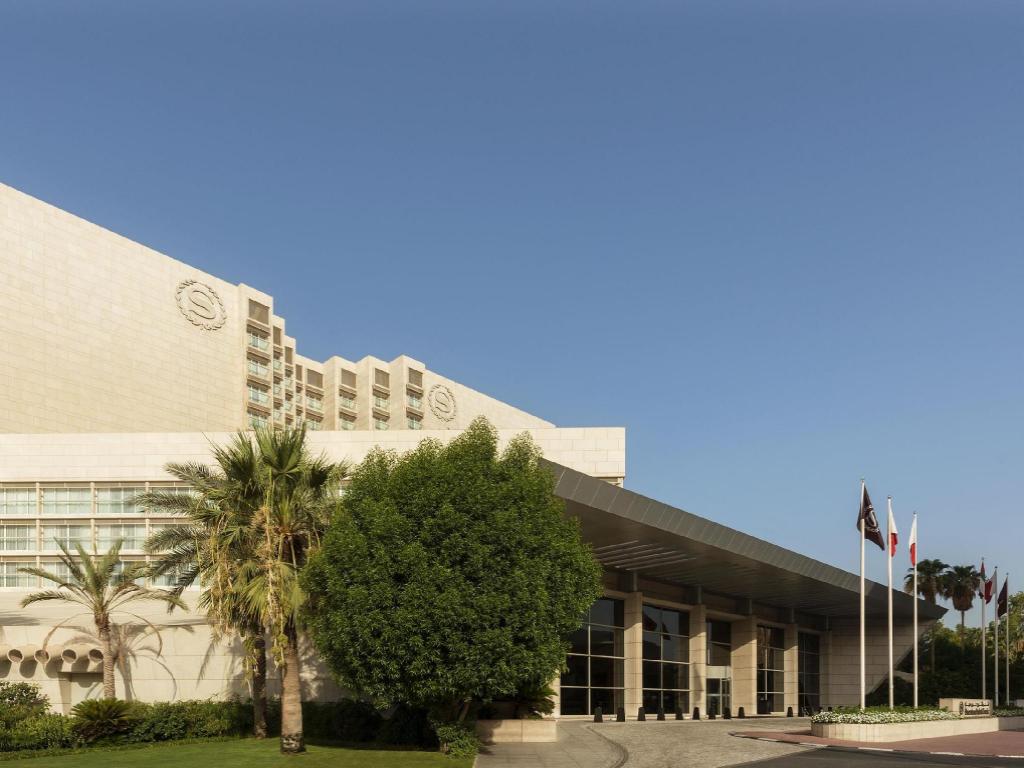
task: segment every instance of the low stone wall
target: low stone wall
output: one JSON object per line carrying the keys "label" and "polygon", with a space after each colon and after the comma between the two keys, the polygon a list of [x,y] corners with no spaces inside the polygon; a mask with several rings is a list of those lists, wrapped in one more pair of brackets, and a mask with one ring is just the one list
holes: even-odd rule
{"label": "low stone wall", "polygon": [[478,720],[476,724],[476,734],[483,744],[520,743],[553,742],[557,741],[557,719],[503,719],[501,720]]}
{"label": "low stone wall", "polygon": [[812,735],[817,737],[862,742],[892,742],[990,732],[1005,730],[1024,730],[1024,717],[982,717],[957,720],[943,720],[903,723],[877,724],[858,724],[812,723]]}

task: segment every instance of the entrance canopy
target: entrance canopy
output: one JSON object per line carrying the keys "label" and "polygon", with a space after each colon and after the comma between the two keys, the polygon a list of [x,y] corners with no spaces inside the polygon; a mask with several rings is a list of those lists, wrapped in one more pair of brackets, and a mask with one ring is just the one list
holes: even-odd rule
{"label": "entrance canopy", "polygon": [[[625,572],[674,585],[788,610],[829,617],[857,616],[859,612],[859,576],[674,507],[557,464],[548,463],[556,477],[556,494],[566,501],[567,513],[580,521],[584,537],[606,569]],[[868,615],[885,616],[887,609],[887,586],[869,580],[866,584],[866,605]],[[910,620],[915,599],[899,590],[894,596],[894,616]],[[940,618],[947,609],[919,600],[919,618],[924,621]],[[851,546],[856,545],[856,532],[850,528]]]}

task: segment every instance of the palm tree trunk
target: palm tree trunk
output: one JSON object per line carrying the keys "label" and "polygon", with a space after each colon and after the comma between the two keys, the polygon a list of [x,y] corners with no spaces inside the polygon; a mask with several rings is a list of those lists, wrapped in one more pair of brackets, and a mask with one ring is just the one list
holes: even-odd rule
{"label": "palm tree trunk", "polygon": [[256,739],[264,739],[267,735],[267,725],[266,714],[267,710],[266,689],[266,683],[267,663],[265,638],[261,631],[253,639],[253,651],[254,655],[252,677],[253,715],[254,719],[253,734]]}
{"label": "palm tree trunk", "polygon": [[284,661],[284,668],[281,680],[282,687],[281,712],[281,741],[280,748],[282,753],[292,754],[304,752],[305,748],[303,732],[302,705],[300,682],[300,665],[298,649],[297,629],[291,624],[285,629],[285,642],[283,651]]}
{"label": "palm tree trunk", "polygon": [[103,655],[102,666],[103,690],[105,698],[115,698],[116,694],[114,674],[114,662],[110,627],[108,622],[97,622],[98,626],[98,635]]}

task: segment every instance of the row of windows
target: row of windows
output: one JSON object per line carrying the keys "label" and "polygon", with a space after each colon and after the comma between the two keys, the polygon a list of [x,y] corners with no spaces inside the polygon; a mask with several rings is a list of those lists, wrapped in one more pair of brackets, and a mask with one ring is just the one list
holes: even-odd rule
{"label": "row of windows", "polygon": [[[55,586],[52,581],[42,579],[34,575],[23,573],[21,569],[28,567],[36,567],[35,562],[9,562],[0,562],[0,587],[15,589],[30,589],[51,587]],[[61,578],[65,578],[69,575],[67,567],[61,561],[41,560],[38,567]],[[138,579],[137,583],[148,582],[151,586],[162,587],[170,587],[175,586],[178,577],[176,571],[161,576],[148,579]],[[121,562],[116,572],[123,572],[124,562]]]}
{"label": "row of windows", "polygon": [[71,524],[43,525],[38,528],[34,525],[0,525],[0,552],[18,552],[42,550],[54,551],[59,549],[58,543],[70,548],[80,544],[88,550],[107,551],[118,539],[123,541],[122,548],[126,550],[141,550],[148,535],[168,527],[168,525],[151,525],[148,530],[146,524],[119,523],[115,524],[97,524],[94,529],[88,524]]}
{"label": "row of windows", "polygon": [[[0,488],[0,518],[10,517],[47,516],[61,517],[99,514],[104,515],[111,514],[120,515],[145,514],[145,510],[136,503],[135,498],[146,490],[145,486],[96,488],[95,493],[88,487],[51,487],[43,486],[38,493],[34,487],[18,487]],[[152,486],[152,490],[188,494],[190,489],[181,486],[167,487]]]}

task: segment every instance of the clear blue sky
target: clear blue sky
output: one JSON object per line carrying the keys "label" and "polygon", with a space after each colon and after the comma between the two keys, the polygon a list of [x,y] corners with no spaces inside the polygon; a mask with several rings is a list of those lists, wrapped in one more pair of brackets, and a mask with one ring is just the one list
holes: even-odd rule
{"label": "clear blue sky", "polygon": [[[282,4],[251,3],[5,2],[0,22],[0,180],[212,273],[269,291],[307,356],[413,355],[435,370],[562,425],[622,425],[628,429],[628,487],[847,568],[856,568],[858,478],[865,476],[880,512],[891,492],[905,535],[912,509],[921,511],[923,555],[1011,568],[1024,587],[1024,358],[1024,4],[1009,2],[543,2]],[[872,576],[884,578],[881,553],[872,558]]]}

